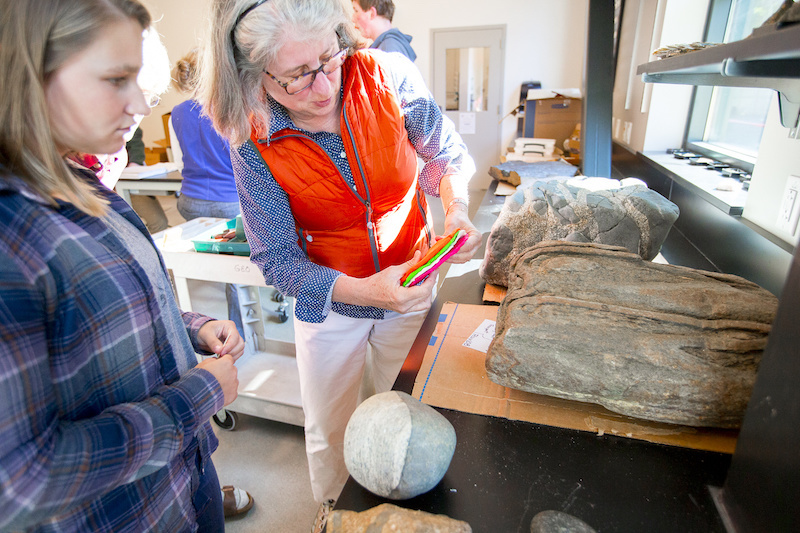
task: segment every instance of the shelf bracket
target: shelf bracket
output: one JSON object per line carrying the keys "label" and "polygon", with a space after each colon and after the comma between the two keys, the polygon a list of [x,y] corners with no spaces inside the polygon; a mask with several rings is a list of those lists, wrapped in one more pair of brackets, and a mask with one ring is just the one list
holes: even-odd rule
{"label": "shelf bracket", "polygon": [[722,65],[722,76],[730,77],[770,78],[781,82],[775,82],[773,88],[778,92],[780,116],[782,126],[791,129],[797,128],[800,121],[800,87],[797,82],[792,83],[787,80],[797,77],[795,73],[800,72],[800,59],[789,59],[746,61],[736,61],[732,59],[726,59]]}
{"label": "shelf bracket", "polygon": [[781,120],[781,124],[788,129],[794,129],[800,126],[800,100],[790,100],[786,93],[778,92],[779,102],[779,108]]}

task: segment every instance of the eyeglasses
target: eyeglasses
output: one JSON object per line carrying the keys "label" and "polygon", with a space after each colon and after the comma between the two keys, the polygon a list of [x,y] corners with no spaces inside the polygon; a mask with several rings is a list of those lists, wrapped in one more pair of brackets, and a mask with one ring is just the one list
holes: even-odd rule
{"label": "eyeglasses", "polygon": [[265,70],[262,71],[266,74],[286,91],[288,95],[296,95],[312,85],[320,72],[326,75],[330,75],[342,66],[347,56],[348,49],[346,48],[341,50],[326,60],[316,69],[293,78],[287,82],[283,82]]}
{"label": "eyeglasses", "polygon": [[159,95],[153,94],[149,94],[145,92],[143,94],[148,107],[153,108],[160,104],[161,98]]}

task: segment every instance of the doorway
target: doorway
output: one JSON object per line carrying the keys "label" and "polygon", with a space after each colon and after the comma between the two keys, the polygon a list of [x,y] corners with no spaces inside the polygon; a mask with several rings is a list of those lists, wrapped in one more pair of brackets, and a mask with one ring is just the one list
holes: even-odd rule
{"label": "doorway", "polygon": [[[490,183],[489,168],[500,162],[501,148],[501,102],[504,61],[503,51],[506,29],[505,25],[480,27],[432,29],[433,56],[432,74],[434,98],[445,115],[452,120],[475,162],[476,172],[470,183],[470,191],[484,191]],[[477,200],[481,197],[470,195]]]}

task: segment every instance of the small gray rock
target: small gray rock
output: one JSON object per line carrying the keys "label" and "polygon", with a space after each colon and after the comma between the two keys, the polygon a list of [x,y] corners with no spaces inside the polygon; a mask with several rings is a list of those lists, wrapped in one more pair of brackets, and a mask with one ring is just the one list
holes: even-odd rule
{"label": "small gray rock", "polygon": [[596,533],[594,529],[578,518],[564,512],[552,510],[539,512],[533,519],[531,523],[531,533]]}
{"label": "small gray rock", "polygon": [[354,479],[365,488],[380,496],[392,499],[408,499],[428,491],[441,481],[448,468],[455,450],[456,440],[455,430],[446,418],[431,407],[403,392],[390,391],[372,396],[361,404],[352,415],[345,430],[344,441],[344,458],[347,469]]}

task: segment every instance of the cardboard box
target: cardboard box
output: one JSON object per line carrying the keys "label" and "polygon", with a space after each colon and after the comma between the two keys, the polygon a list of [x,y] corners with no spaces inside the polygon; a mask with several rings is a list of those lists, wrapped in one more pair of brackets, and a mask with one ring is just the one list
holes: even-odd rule
{"label": "cardboard box", "polygon": [[490,380],[485,369],[485,349],[492,338],[498,307],[493,305],[471,305],[448,302],[443,305],[436,328],[430,340],[413,388],[412,396],[429,405],[478,414],[505,418],[595,433],[599,436],[612,435],[663,444],[733,454],[739,431],[713,428],[702,428],[674,425],[634,418],[612,412],[599,405],[535,394],[498,385]]}
{"label": "cardboard box", "polygon": [[555,146],[563,149],[563,143],[572,133],[576,125],[582,121],[582,102],[581,98],[559,97],[528,99],[525,104],[524,137],[530,137],[555,139]]}

